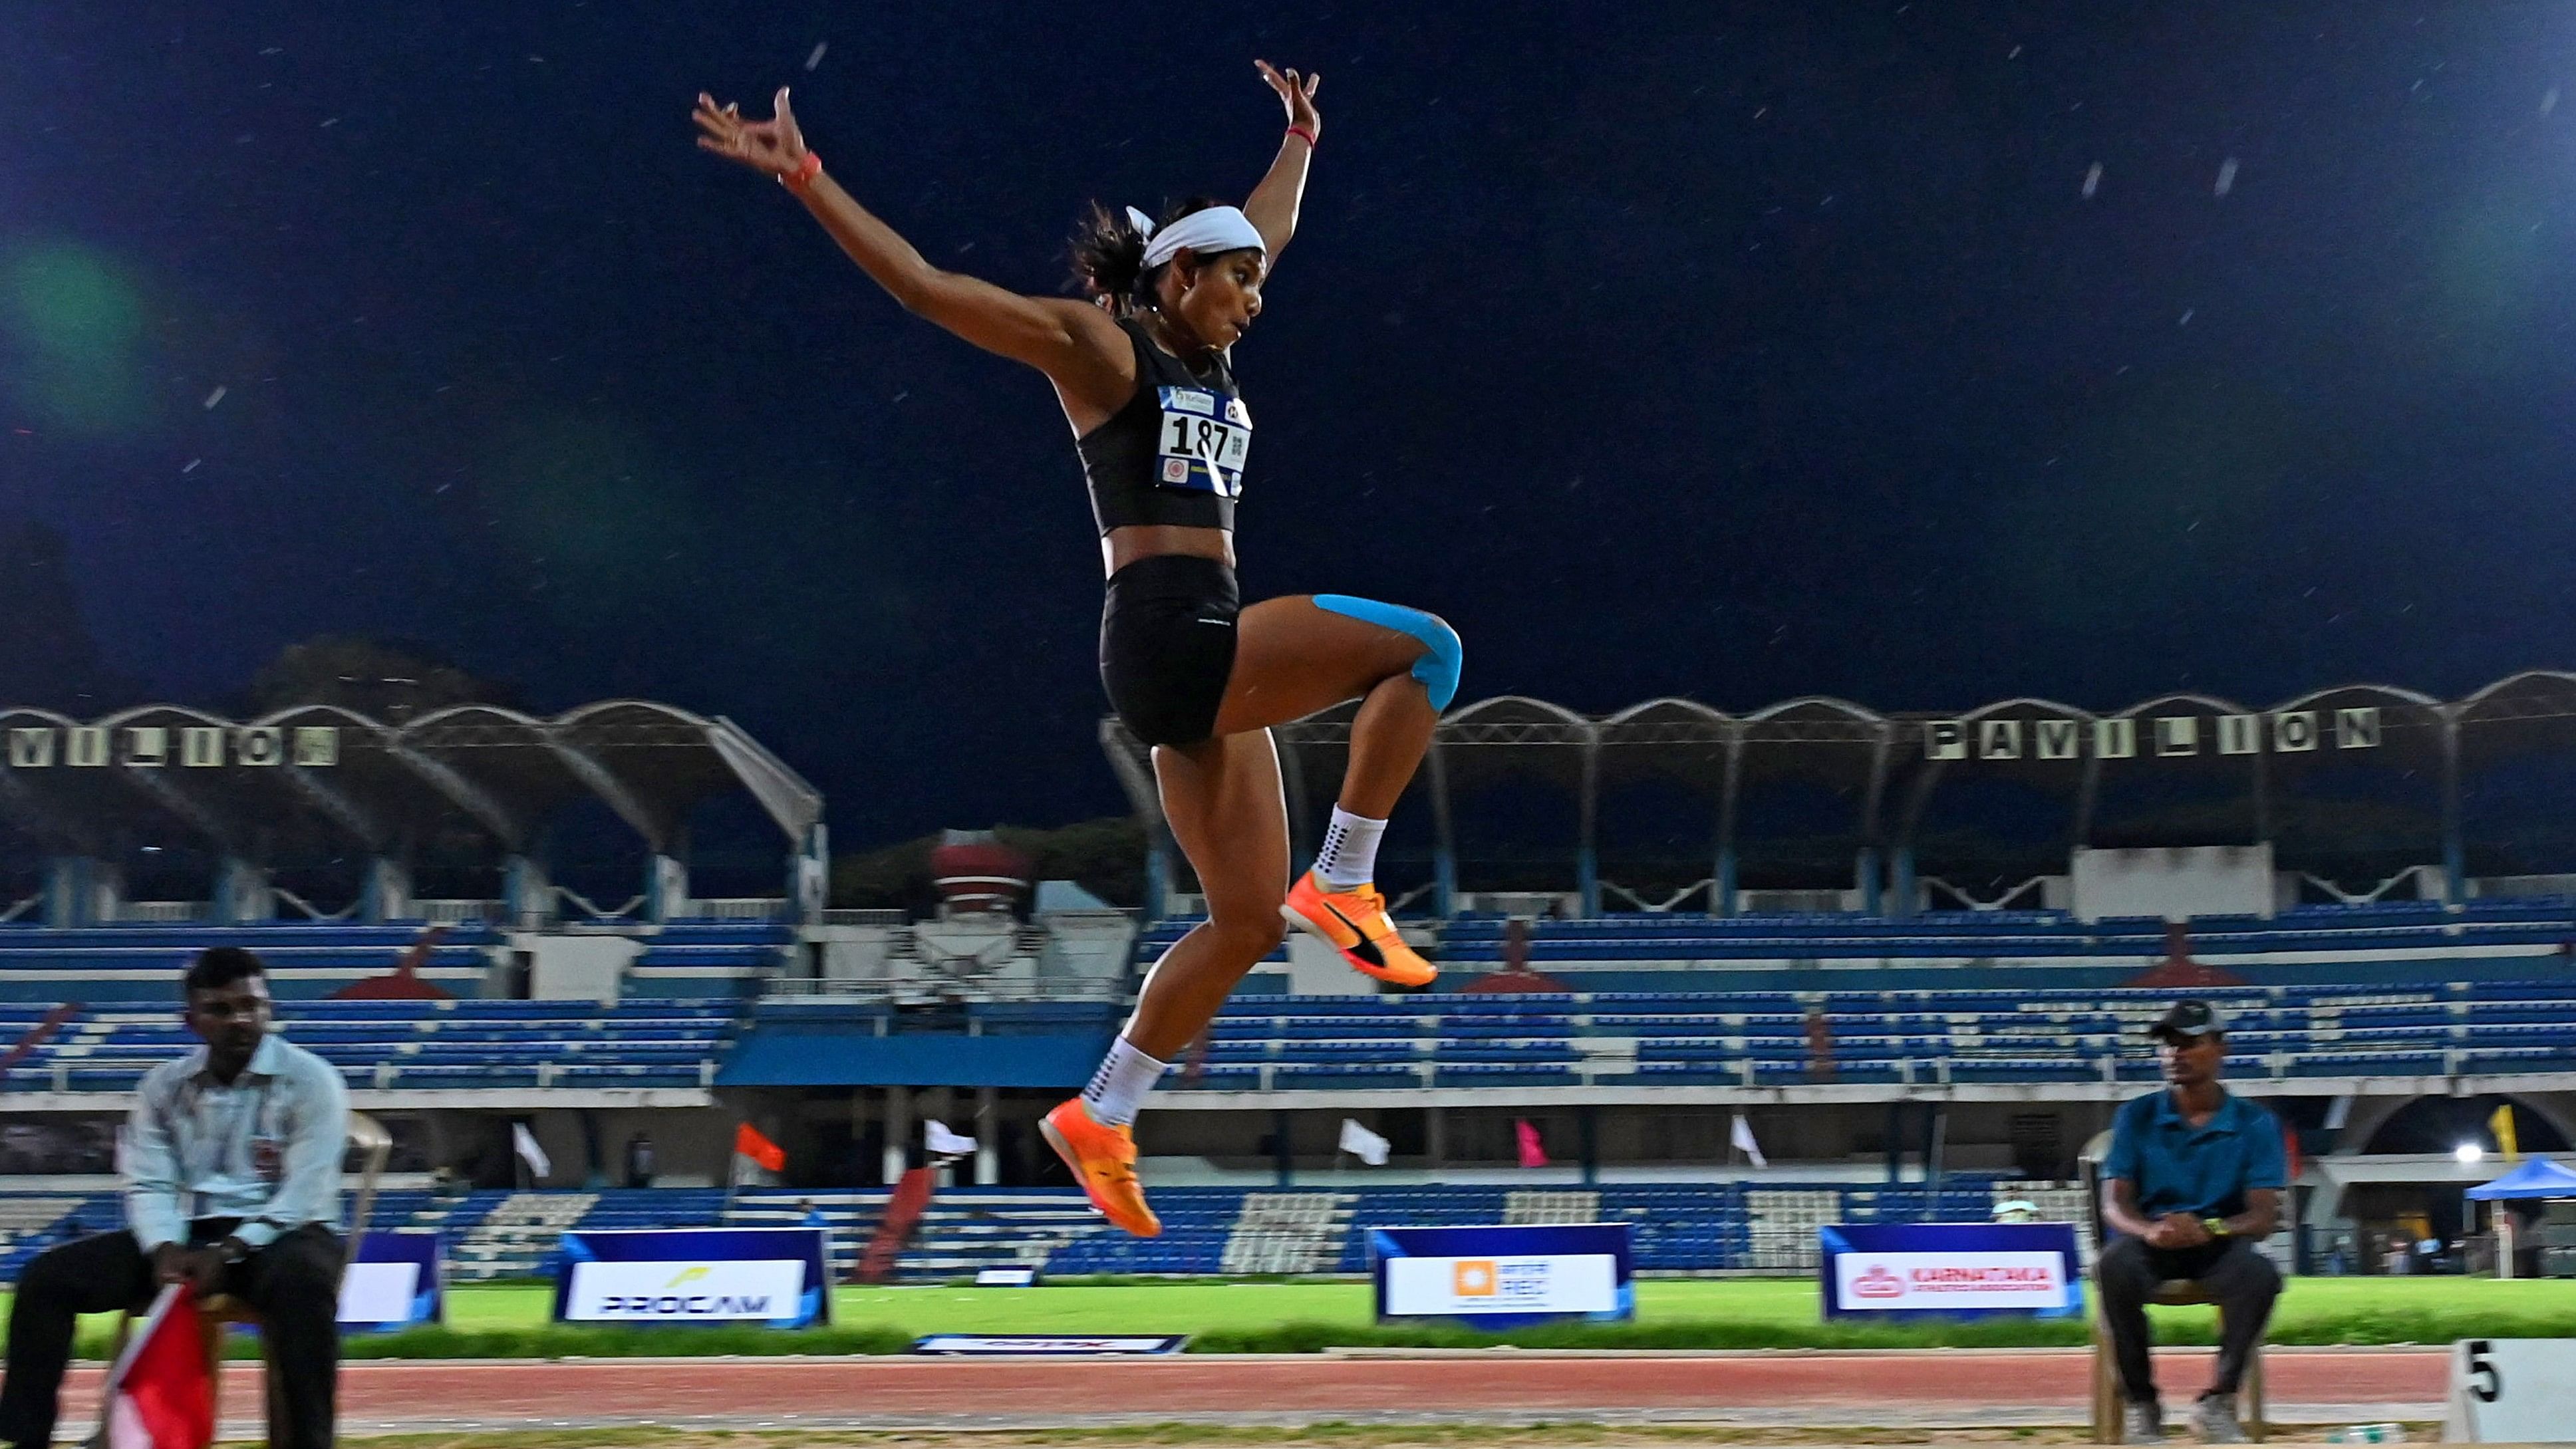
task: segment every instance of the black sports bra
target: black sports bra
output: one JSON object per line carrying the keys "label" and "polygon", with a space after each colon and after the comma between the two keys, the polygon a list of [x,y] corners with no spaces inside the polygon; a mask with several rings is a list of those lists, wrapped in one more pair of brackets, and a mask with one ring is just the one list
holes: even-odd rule
{"label": "black sports bra", "polygon": [[1126,525],[1155,524],[1231,529],[1251,435],[1251,420],[1237,391],[1229,363],[1218,353],[1204,377],[1152,342],[1139,322],[1123,317],[1117,323],[1129,337],[1137,358],[1137,386],[1122,409],[1077,442],[1099,533]]}

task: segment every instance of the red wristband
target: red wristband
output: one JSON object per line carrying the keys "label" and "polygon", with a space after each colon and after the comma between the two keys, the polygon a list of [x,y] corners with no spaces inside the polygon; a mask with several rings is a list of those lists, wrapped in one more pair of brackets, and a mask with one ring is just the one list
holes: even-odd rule
{"label": "red wristband", "polygon": [[1302,125],[1291,125],[1285,129],[1287,134],[1303,138],[1311,150],[1317,147],[1317,137],[1314,131]]}
{"label": "red wristband", "polygon": [[808,150],[797,167],[793,172],[780,174],[777,180],[787,189],[800,195],[804,193],[814,179],[821,174],[822,164],[818,153]]}

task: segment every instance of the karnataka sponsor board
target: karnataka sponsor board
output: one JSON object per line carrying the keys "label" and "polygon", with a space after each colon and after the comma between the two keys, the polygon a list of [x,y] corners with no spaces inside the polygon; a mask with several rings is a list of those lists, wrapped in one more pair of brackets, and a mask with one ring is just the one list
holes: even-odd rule
{"label": "karnataka sponsor board", "polygon": [[2028,1316],[2065,1317],[2082,1313],[2082,1293],[2073,1225],[2065,1223],[1882,1223],[1832,1225],[1820,1229],[1820,1276],[1825,1316],[1940,1317]]}
{"label": "karnataka sponsor board", "polygon": [[1617,1309],[1615,1259],[1609,1254],[1509,1255],[1470,1258],[1416,1257],[1392,1259],[1387,1265],[1386,1310],[1395,1316],[1545,1313],[1606,1313]]}
{"label": "karnataka sponsor board", "polygon": [[568,1321],[665,1322],[768,1321],[791,1315],[804,1287],[805,1263],[791,1259],[693,1262],[592,1261],[573,1264],[564,1317]]}
{"label": "karnataka sponsor board", "polygon": [[1972,1252],[1846,1253],[1837,1256],[1835,1270],[1845,1307],[1861,1311],[1960,1308],[2056,1309],[2066,1306],[2068,1285],[2060,1256],[2053,1252]]}

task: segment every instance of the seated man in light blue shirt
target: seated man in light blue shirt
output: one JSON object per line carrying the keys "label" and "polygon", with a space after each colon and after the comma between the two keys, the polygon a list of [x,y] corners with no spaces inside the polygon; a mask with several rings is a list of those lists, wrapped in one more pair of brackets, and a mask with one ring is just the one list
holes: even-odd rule
{"label": "seated man in light blue shirt", "polygon": [[333,1441],[338,1356],[339,1191],[348,1115],[346,1090],[336,1068],[271,1033],[265,966],[250,951],[220,946],[200,953],[185,976],[186,1020],[205,1045],[145,1073],[128,1121],[126,1229],[66,1243],[32,1259],[19,1278],[9,1320],[6,1377],[0,1381],[0,1443],[30,1449],[50,1444],[76,1314],[142,1307],[162,1285],[185,1281],[200,1295],[222,1292],[245,1300],[258,1312],[286,1423],[271,1425],[271,1442],[292,1449],[323,1449]]}

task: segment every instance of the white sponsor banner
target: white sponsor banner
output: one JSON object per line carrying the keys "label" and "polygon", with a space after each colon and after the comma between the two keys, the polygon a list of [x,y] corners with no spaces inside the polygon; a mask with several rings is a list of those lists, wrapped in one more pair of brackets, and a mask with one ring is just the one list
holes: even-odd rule
{"label": "white sponsor banner", "polygon": [[575,1263],[564,1317],[567,1321],[694,1322],[785,1319],[797,1314],[804,1283],[804,1263],[794,1259],[726,1261],[588,1261]]}
{"label": "white sponsor banner", "polygon": [[1154,1355],[1177,1353],[1186,1341],[1186,1336],[1143,1336],[955,1335],[927,1336],[916,1341],[912,1352],[924,1354],[1013,1356]]}
{"label": "white sponsor banner", "polygon": [[1844,1311],[1936,1311],[1944,1309],[2058,1309],[2070,1306],[2062,1256],[2054,1252],[1881,1252],[1845,1251],[1834,1256],[1838,1298]]}
{"label": "white sponsor banner", "polygon": [[1607,1313],[1617,1311],[1616,1259],[1608,1253],[1477,1257],[1395,1257],[1384,1260],[1387,1274],[1385,1313],[1391,1316],[1553,1313]]}
{"label": "white sponsor banner", "polygon": [[419,1284],[420,1264],[416,1262],[359,1262],[349,1263],[342,1278],[337,1314],[338,1322],[350,1324],[398,1324],[410,1321]]}

